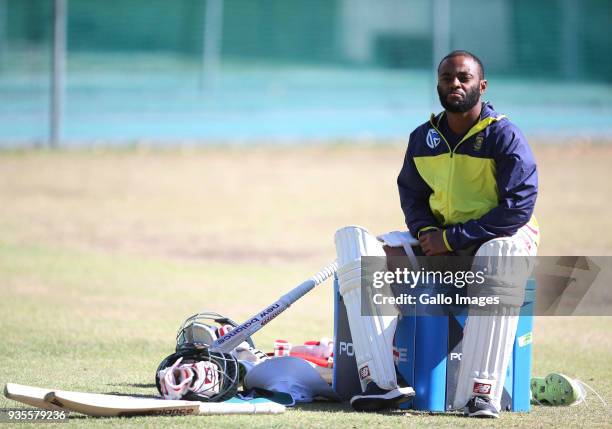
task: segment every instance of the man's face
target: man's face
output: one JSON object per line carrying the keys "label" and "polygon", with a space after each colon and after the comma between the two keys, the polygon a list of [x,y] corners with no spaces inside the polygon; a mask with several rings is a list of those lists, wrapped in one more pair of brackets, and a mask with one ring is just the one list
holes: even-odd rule
{"label": "man's face", "polygon": [[478,64],[470,57],[460,55],[446,59],[440,66],[438,73],[438,82],[437,89],[440,101],[445,110],[455,113],[463,113],[468,111],[476,105],[480,100],[481,95],[486,91],[487,81],[481,78]]}

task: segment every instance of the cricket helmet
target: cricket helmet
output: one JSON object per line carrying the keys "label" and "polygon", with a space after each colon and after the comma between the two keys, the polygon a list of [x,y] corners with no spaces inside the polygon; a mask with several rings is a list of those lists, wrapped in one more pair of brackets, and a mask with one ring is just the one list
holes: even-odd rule
{"label": "cricket helmet", "polygon": [[[238,326],[236,322],[227,317],[215,312],[205,311],[195,314],[189,317],[183,322],[178,331],[176,337],[176,350],[178,351],[184,343],[197,343],[211,345],[216,339],[225,334],[229,330],[228,327],[232,328]],[[251,347],[255,346],[250,336],[245,339]]]}
{"label": "cricket helmet", "polygon": [[161,379],[170,367],[175,367],[179,363],[185,365],[196,364],[200,367],[207,368],[205,372],[195,374],[193,380],[189,379],[191,386],[200,386],[196,388],[191,388],[183,393],[180,399],[208,402],[220,402],[230,399],[236,395],[239,383],[239,365],[237,360],[229,353],[211,351],[207,344],[197,343],[183,343],[176,352],[166,357],[159,365],[156,372],[156,386],[160,394],[165,397],[167,393],[163,387],[164,381]]}

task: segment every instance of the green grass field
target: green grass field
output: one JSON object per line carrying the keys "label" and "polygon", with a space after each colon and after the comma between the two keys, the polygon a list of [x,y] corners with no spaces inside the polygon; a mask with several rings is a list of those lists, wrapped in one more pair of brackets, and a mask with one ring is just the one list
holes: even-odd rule
{"label": "green grass field", "polygon": [[[152,150],[0,151],[0,383],[12,382],[65,389],[155,395],[154,372],[160,360],[173,350],[176,330],[185,317],[202,309],[214,310],[240,320],[252,314],[334,258],[333,233],[346,224],[361,224],[375,233],[404,228],[394,181],[405,151],[401,145],[322,145],[314,146]],[[607,197],[611,177],[612,145],[571,144],[558,146],[535,145],[540,169],[541,191],[536,212],[544,232],[540,255],[611,255],[612,247],[612,202]],[[383,414],[354,413],[344,405],[317,403],[289,410],[282,416],[171,417],[120,419],[97,419],[72,416],[67,426],[182,427],[428,427],[498,426],[503,427],[610,427],[610,412],[591,395],[587,406],[560,408],[536,406],[530,414],[505,413],[499,421],[479,421],[452,415],[395,412]],[[534,375],[558,370],[591,384],[609,403],[612,398],[612,317],[550,318],[538,317],[534,334]],[[254,337],[259,347],[269,351],[275,338],[285,338],[295,343],[332,335],[332,296],[329,282],[309,294]],[[0,407],[19,406],[1,397]]]}

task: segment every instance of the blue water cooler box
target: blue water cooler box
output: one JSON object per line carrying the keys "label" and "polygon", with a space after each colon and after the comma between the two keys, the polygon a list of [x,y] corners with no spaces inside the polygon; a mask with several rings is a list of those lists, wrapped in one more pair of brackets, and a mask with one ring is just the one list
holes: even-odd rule
{"label": "blue water cooler box", "polygon": [[[427,316],[405,315],[400,318],[395,337],[395,348],[398,353],[397,370],[406,383],[414,388],[416,396],[405,406],[410,409],[442,412],[452,409],[452,403],[456,388],[462,349],[463,328],[467,317],[467,308],[454,308],[453,315]],[[525,300],[521,310],[512,356],[507,371],[502,400],[502,409],[509,411],[526,412],[530,411],[530,385],[532,346],[533,312],[535,296],[535,280],[530,279],[526,286]],[[353,395],[361,392],[352,342],[346,311],[338,290],[338,283],[336,278],[334,284],[334,335],[335,339],[333,381],[333,387],[343,400],[348,400]],[[417,307],[416,313],[420,314]]]}

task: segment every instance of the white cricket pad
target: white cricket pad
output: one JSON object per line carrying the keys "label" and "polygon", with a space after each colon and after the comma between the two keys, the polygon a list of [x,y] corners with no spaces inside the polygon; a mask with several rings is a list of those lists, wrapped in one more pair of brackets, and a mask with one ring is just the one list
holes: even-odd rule
{"label": "white cricket pad", "polygon": [[[397,315],[389,316],[381,315],[377,306],[372,305],[369,312],[374,316],[362,316],[361,263],[361,256],[375,256],[384,257],[385,253],[382,244],[364,228],[353,226],[348,226],[337,231],[335,235],[335,241],[339,267],[337,272],[340,292],[346,308],[362,390],[363,392],[368,382],[373,381],[382,389],[393,389],[397,387],[397,381],[393,357],[392,343],[397,321]],[[380,267],[374,267],[375,270],[386,270],[386,258],[379,258]],[[367,297],[367,302],[372,303],[371,297]],[[382,293],[388,294],[388,291]]]}
{"label": "white cricket pad", "polygon": [[524,297],[525,284],[531,273],[533,267],[532,254],[516,236],[496,239],[486,242],[480,247],[475,256],[473,270],[481,270],[486,266],[485,283],[480,286],[471,286],[478,289],[469,293],[478,296],[499,296],[501,304],[485,310],[476,306],[470,306],[464,332],[462,348],[463,352],[459,372],[457,388],[453,404],[456,409],[463,408],[472,396],[480,396],[490,398],[492,404],[500,411],[500,405],[507,369],[512,352],[520,310]]}
{"label": "white cricket pad", "polygon": [[383,248],[380,242],[364,228],[357,226],[348,226],[338,230],[335,234],[335,241],[337,253],[337,260],[339,269],[347,266],[354,261],[360,262],[362,256],[386,256]]}

